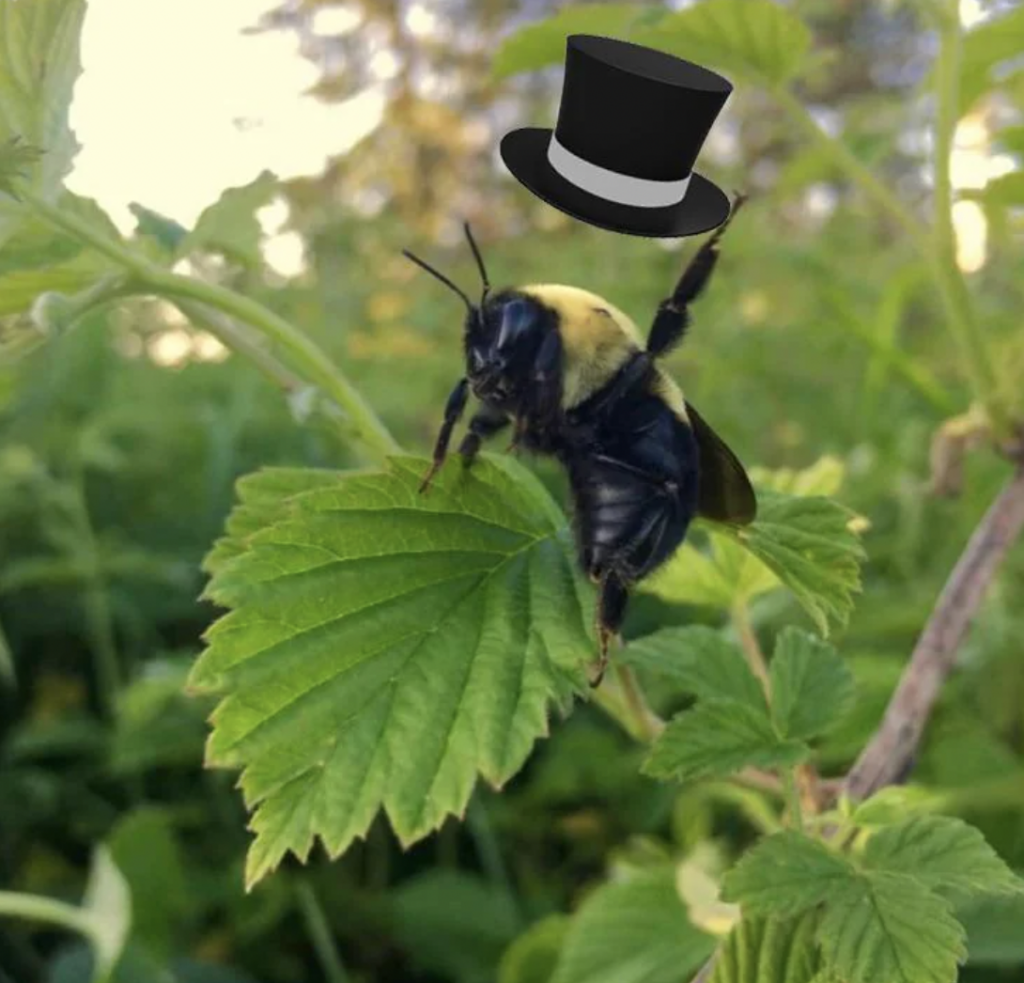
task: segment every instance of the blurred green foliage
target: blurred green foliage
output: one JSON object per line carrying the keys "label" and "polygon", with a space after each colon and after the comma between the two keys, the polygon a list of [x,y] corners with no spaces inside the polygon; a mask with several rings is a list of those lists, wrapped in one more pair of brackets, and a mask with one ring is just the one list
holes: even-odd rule
{"label": "blurred green foliage", "polygon": [[[281,393],[246,360],[203,358],[205,339],[157,301],[95,311],[65,332],[58,316],[32,320],[27,309],[42,289],[75,293],[106,268],[106,260],[40,223],[0,249],[0,888],[80,901],[96,844],[104,842],[131,890],[131,937],[116,980],[234,983],[310,980],[543,983],[564,951],[555,981],[593,979],[573,941],[589,925],[621,953],[637,943],[648,979],[684,980],[705,955],[706,934],[696,929],[668,953],[616,911],[646,903],[669,920],[663,897],[668,864],[696,854],[714,875],[777,819],[770,794],[712,783],[676,789],[637,774],[644,753],[594,707],[578,706],[501,794],[478,789],[465,819],[404,853],[380,818],[340,861],[284,866],[249,895],[242,892],[247,820],[229,774],[201,769],[210,703],[181,693],[215,609],[202,599],[201,560],[223,528],[237,478],[267,464],[347,467],[358,461],[325,414]],[[829,455],[843,466],[837,498],[866,521],[864,587],[846,627],[833,637],[856,681],[857,703],[815,751],[824,774],[841,775],[871,734],[945,577],[1008,469],[987,450],[967,455],[957,497],[931,494],[931,440],[944,421],[973,402],[961,351],[946,328],[927,269],[899,228],[817,142],[807,140],[769,90],[782,81],[915,216],[929,212],[928,114],[938,10],[929,0],[859,3],[795,0],[750,34],[751,51],[714,48],[714,16],[618,4],[563,8],[555,27],[512,32],[554,10],[550,3],[428,4],[437,33],[422,40],[404,29],[410,6],[365,0],[357,4],[375,44],[395,50],[400,67],[381,128],[320,178],[290,183],[291,224],[308,242],[309,274],[285,283],[261,267],[251,212],[268,189],[234,196],[240,212],[226,227],[210,220],[190,235],[225,256],[201,272],[243,290],[304,328],[337,360],[406,449],[427,449],[460,364],[460,307],[399,257],[404,245],[431,256],[460,283],[474,282],[476,268],[457,241],[458,219],[471,219],[497,282],[553,280],[595,288],[644,324],[695,245],[618,237],[579,224],[537,202],[493,165],[498,137],[514,124],[550,125],[558,93],[559,37],[575,29],[662,33],[676,20],[705,16],[703,49],[741,82],[700,161],[719,184],[752,192],[686,343],[669,367],[745,462],[803,470]],[[1024,554],[1012,553],[960,657],[915,765],[914,782],[944,810],[970,819],[1011,866],[1024,869]],[[1024,364],[1021,231],[1024,76],[1018,63],[1022,11],[994,2],[961,46],[959,109],[984,126],[993,148],[1015,155],[1016,170],[974,193],[988,222],[987,262],[968,282],[1001,389],[1019,404]],[[963,906],[970,959],[960,978],[985,983],[1018,979],[1024,965],[1024,914],[1018,899],[989,898]],[[0,982],[77,981],[87,978],[90,950],[47,926],[0,923]],[[267,29],[294,29],[326,69],[317,95],[341,99],[371,80],[369,33],[314,39],[306,20],[321,3],[305,0],[273,15]],[[626,633],[637,639],[669,624],[716,623],[714,610],[649,594],[635,604]],[[753,627],[766,640],[803,615],[791,596],[773,592],[753,599]],[[156,255],[179,250],[186,231],[140,207],[138,240]],[[678,684],[635,662],[654,704],[666,712],[688,705]],[[102,223],[92,204],[70,198],[60,206]],[[553,466],[536,468],[556,497],[565,491]],[[339,946],[341,970],[324,949],[321,920]],[[710,12],[744,10],[743,0],[708,0]]]}

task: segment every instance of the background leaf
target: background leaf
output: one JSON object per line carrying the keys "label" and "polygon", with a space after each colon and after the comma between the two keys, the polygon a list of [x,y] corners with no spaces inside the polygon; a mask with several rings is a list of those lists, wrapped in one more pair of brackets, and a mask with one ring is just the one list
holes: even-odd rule
{"label": "background leaf", "polygon": [[125,815],[113,829],[106,843],[112,858],[130,890],[132,936],[134,941],[142,942],[151,953],[165,956],[171,952],[176,930],[187,916],[191,906],[189,890],[171,817],[166,811],[154,806],[143,806]]}
{"label": "background leaf", "polygon": [[685,983],[714,950],[715,940],[692,925],[676,890],[674,868],[669,866],[639,873],[620,883],[612,882],[599,888],[588,898],[572,921],[552,983]]}
{"label": "background leaf", "polygon": [[250,267],[258,267],[262,261],[259,246],[263,231],[255,213],[271,201],[278,190],[278,179],[268,171],[264,171],[253,181],[246,185],[225,190],[218,200],[201,213],[193,230],[187,234],[178,246],[179,255],[186,255],[195,250],[219,252],[231,260]]}
{"label": "background leaf", "polygon": [[498,983],[550,983],[556,968],[564,941],[571,923],[567,916],[556,914],[543,919],[532,926],[509,946],[501,960],[498,976]]}
{"label": "background leaf", "polygon": [[[645,13],[637,5],[625,3],[580,3],[565,7],[552,17],[521,28],[503,41],[495,54],[492,65],[493,76],[498,79],[521,72],[535,71],[550,65],[564,63],[567,36],[576,33],[594,34],[629,39],[630,27],[645,20]],[[661,13],[655,8],[653,13]]]}
{"label": "background leaf", "polygon": [[1024,47],[1024,8],[1017,7],[1008,11],[1003,15],[990,18],[966,33],[962,42],[960,61],[961,68],[959,84],[960,114],[965,114],[982,95],[1008,77],[1008,71],[997,71],[1005,62],[1016,62],[1015,71],[1020,73],[1019,56]]}
{"label": "background leaf", "polygon": [[727,74],[764,84],[781,84],[800,73],[805,66],[811,43],[811,33],[802,20],[787,8],[770,0],[702,0],[661,20],[655,28],[643,34],[643,42]]}
{"label": "background leaf", "polygon": [[474,981],[492,979],[501,954],[515,936],[518,917],[508,894],[497,890],[480,878],[461,871],[439,869],[427,872],[405,883],[395,892],[393,918],[397,936],[418,965],[447,979]]}
{"label": "background leaf", "polygon": [[107,848],[101,847],[94,852],[93,864],[83,903],[83,907],[88,918],[89,934],[94,956],[94,979],[99,981],[105,980],[117,962],[125,945],[131,925],[131,898],[127,882],[115,864]]}
{"label": "background leaf", "polygon": [[594,657],[563,517],[536,479],[508,458],[484,459],[471,471],[450,467],[426,496],[417,492],[426,461],[395,457],[387,474],[356,474],[289,499],[285,512],[247,540],[249,549],[219,567],[207,593],[234,611],[215,625],[189,682],[223,692],[206,756],[212,765],[243,768],[242,785],[257,834],[246,869],[250,885],[275,866],[288,849],[304,859],[318,834],[333,856],[342,852],[383,806],[400,840],[411,843],[466,806],[478,772],[497,787],[518,770],[535,740],[547,733],[549,705],[565,706],[582,682],[582,665]]}
{"label": "background leaf", "polygon": [[1024,960],[1024,934],[1020,931],[1024,922],[1024,895],[990,895],[979,898],[957,908],[957,916],[967,932],[969,960],[971,964],[988,964],[1019,967]]}

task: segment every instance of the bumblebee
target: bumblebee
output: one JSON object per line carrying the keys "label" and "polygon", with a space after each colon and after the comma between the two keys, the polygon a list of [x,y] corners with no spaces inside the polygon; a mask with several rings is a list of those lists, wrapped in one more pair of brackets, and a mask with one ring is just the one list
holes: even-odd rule
{"label": "bumblebee", "polygon": [[595,686],[607,665],[609,644],[624,620],[630,589],[670,557],[683,540],[695,515],[730,524],[749,524],[756,516],[756,497],[741,463],[656,362],[681,342],[690,322],[689,306],[707,285],[718,258],[721,236],[745,198],[737,196],[728,220],[704,243],[680,277],[671,295],[659,303],[645,346],[634,322],[623,312],[589,290],[554,284],[537,284],[492,291],[483,259],[467,223],[464,229],[484,286],[476,304],[451,280],[406,249],[403,254],[459,295],[467,310],[464,335],[466,371],[449,395],[430,467],[419,490],[425,492],[447,455],[451,437],[472,392],[479,403],[457,452],[471,466],[484,440],[513,424],[512,445],[557,458],[567,470],[573,502],[572,512],[579,562],[599,590],[596,618],[600,648]]}

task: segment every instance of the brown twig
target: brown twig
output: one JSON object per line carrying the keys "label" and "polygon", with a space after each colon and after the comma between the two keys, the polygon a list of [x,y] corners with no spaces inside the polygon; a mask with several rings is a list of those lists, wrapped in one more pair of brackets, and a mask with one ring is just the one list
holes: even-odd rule
{"label": "brown twig", "polygon": [[899,780],[911,765],[924,728],[944,682],[953,667],[957,650],[1003,558],[1024,529],[1024,465],[1020,465],[1013,479],[1006,485],[979,524],[947,581],[929,621],[921,635],[887,709],[882,723],[848,774],[844,784],[845,791],[854,800],[864,799],[880,788]]}

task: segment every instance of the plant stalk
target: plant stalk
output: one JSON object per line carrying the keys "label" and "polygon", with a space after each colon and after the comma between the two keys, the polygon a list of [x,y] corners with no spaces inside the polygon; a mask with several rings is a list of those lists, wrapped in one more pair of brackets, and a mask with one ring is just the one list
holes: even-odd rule
{"label": "plant stalk", "polygon": [[620,664],[615,664],[615,673],[623,694],[625,705],[633,722],[636,731],[644,743],[652,743],[664,729],[665,724],[648,705],[632,667]]}
{"label": "plant stalk", "polygon": [[304,879],[299,881],[296,887],[297,897],[311,941],[319,959],[327,983],[349,983],[349,979],[325,915],[313,887]]}
{"label": "plant stalk", "polygon": [[287,321],[264,306],[227,288],[172,273],[162,269],[124,245],[114,241],[76,216],[65,213],[32,193],[26,192],[23,199],[44,219],[100,252],[129,273],[131,292],[156,294],[176,300],[195,301],[209,306],[254,328],[280,348],[297,371],[312,384],[318,387],[344,411],[348,422],[361,444],[378,461],[400,450],[398,444],[358,391],[313,341]]}
{"label": "plant stalk", "polygon": [[747,605],[744,600],[739,600],[733,605],[731,613],[732,620],[750,669],[762,684],[766,698],[770,700],[771,695],[770,678],[765,657],[762,651],[751,621]]}

